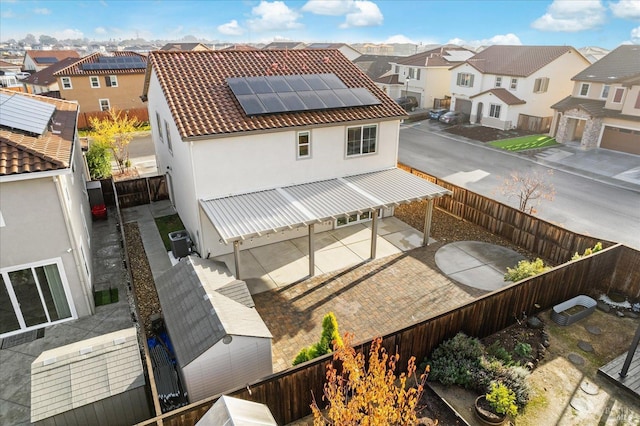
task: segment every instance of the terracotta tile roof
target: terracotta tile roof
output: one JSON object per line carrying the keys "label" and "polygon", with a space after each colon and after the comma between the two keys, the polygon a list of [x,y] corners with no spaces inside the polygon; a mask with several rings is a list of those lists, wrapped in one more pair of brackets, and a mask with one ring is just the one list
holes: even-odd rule
{"label": "terracotta tile roof", "polygon": [[454,46],[447,45],[432,49],[409,56],[403,58],[395,62],[401,65],[416,66],[424,67],[425,66],[452,66],[457,64],[461,61],[449,61],[446,57],[448,51],[460,51],[471,52],[470,50],[459,46]]}
{"label": "terracotta tile roof", "polygon": [[56,133],[49,131],[39,137],[35,137],[24,132],[0,126],[0,176],[14,175],[19,174],[62,169],[70,167],[71,156],[76,129],[78,107],[77,103],[40,96],[21,93],[0,89],[2,93],[17,96],[27,96],[33,99],[55,105],[56,109],[53,115],[53,121],[55,125]]}
{"label": "terracotta tile roof", "polygon": [[502,88],[495,88],[479,93],[470,97],[473,98],[489,93],[493,94],[497,97],[503,102],[508,105],[515,105],[524,104],[527,102],[517,97],[512,93],[506,89]]}
{"label": "terracotta tile roof", "polygon": [[[156,51],[150,53],[144,88],[143,97],[147,96],[151,72],[156,74],[178,130],[183,138],[292,127],[349,122],[361,120],[399,119],[406,116],[405,111],[382,91],[355,65],[337,50],[297,50],[220,51],[186,52],[170,52]],[[295,112],[247,117],[225,80],[230,77],[307,74],[334,73],[349,88],[364,87],[381,101],[380,105],[313,111]]]}
{"label": "terracotta tile roof", "polygon": [[24,55],[28,56],[40,65],[47,65],[38,63],[37,59],[46,57],[47,58],[51,57],[55,58],[59,61],[63,59],[71,57],[74,58],[80,58],[79,53],[73,50],[27,50]]}
{"label": "terracotta tile roof", "polygon": [[583,81],[604,82],[612,84],[624,82],[629,79],[640,75],[640,45],[621,45],[596,62],[577,74],[572,80],[577,81]]}
{"label": "terracotta tile roof", "polygon": [[140,57],[145,64],[147,63],[147,56],[129,51],[119,51],[108,54],[96,53],[86,56],[80,60],[54,73],[55,76],[91,75],[103,75],[126,74],[145,74],[145,68],[129,68],[117,69],[95,70],[83,70],[82,67],[83,64],[97,63],[100,57],[124,57],[129,56]]}
{"label": "terracotta tile roof", "polygon": [[32,74],[27,78],[20,81],[23,83],[41,86],[48,86],[58,81],[54,73],[64,68],[65,68],[78,61],[78,58],[65,58],[50,66],[40,71],[36,72]]}
{"label": "terracotta tile roof", "polygon": [[[575,49],[570,46],[518,46],[494,45],[488,47],[465,62],[485,74],[490,74],[521,77],[525,77],[530,75],[552,62],[567,52],[572,51],[577,55],[581,55]],[[589,63],[585,58],[585,64]]]}

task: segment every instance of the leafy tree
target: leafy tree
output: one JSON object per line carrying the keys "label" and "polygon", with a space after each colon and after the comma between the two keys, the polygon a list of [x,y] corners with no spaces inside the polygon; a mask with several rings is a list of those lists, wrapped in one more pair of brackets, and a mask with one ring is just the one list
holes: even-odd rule
{"label": "leafy tree", "polygon": [[525,260],[520,261],[515,268],[511,268],[507,267],[507,272],[504,277],[504,281],[509,281],[516,282],[536,275],[546,271],[550,269],[550,267],[544,265],[544,261],[537,257],[533,262]]}
{"label": "leafy tree", "polygon": [[45,45],[54,45],[58,43],[58,41],[56,38],[46,35],[43,34],[39,36],[39,40],[40,44]]}
{"label": "leafy tree", "polygon": [[112,109],[104,120],[93,116],[89,119],[92,129],[90,134],[93,140],[109,148],[111,151],[121,173],[125,172],[130,165],[128,146],[133,138],[133,133],[136,129],[138,123],[138,119],[134,117],[129,117],[128,114]]}
{"label": "leafy tree", "polygon": [[540,205],[543,200],[553,201],[555,194],[555,189],[552,183],[546,179],[553,175],[553,170],[548,170],[547,177],[541,172],[522,173],[515,171],[507,178],[505,178],[500,189],[501,195],[506,195],[509,199],[513,198],[517,198],[519,202],[519,210],[533,215],[537,212],[536,207]]}
{"label": "leafy tree", "polygon": [[[327,381],[324,386],[323,399],[327,403],[326,410],[320,409],[315,398],[311,406],[314,417],[314,426],[329,425],[375,425],[379,426],[396,425],[414,425],[418,424],[416,406],[422,394],[429,367],[417,378],[414,356],[409,359],[406,372],[396,376],[395,371],[399,358],[399,354],[389,355],[382,346],[382,339],[379,337],[373,340],[367,361],[362,352],[357,353],[351,345],[352,335],[346,333],[343,346],[336,346],[333,361],[327,368]],[[416,386],[407,388],[407,378],[414,378]]]}
{"label": "leafy tree", "polygon": [[339,347],[343,345],[341,337],[338,330],[337,320],[333,312],[330,312],[324,316],[322,324],[322,332],[320,341],[308,347],[304,348],[298,353],[293,362],[294,366],[330,352],[332,347]]}
{"label": "leafy tree", "polygon": [[92,143],[86,154],[87,165],[92,179],[102,179],[111,176],[111,156],[108,147],[100,143]]}
{"label": "leafy tree", "polygon": [[24,44],[33,45],[37,44],[37,40],[35,36],[33,34],[29,33],[28,33],[22,41]]}

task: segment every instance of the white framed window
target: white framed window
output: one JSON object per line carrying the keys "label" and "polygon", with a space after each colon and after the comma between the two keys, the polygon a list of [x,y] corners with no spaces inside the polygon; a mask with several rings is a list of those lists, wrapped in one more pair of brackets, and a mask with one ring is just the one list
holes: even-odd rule
{"label": "white framed window", "polygon": [[[335,226],[337,228],[346,226],[358,223],[369,221],[373,218],[371,210],[360,214],[356,213],[345,217],[340,217],[336,219]],[[381,209],[377,209],[379,219],[382,217],[381,213]]]}
{"label": "white framed window", "polygon": [[590,88],[590,84],[586,83],[582,83],[580,89],[580,96],[587,96]]}
{"label": "white framed window", "polygon": [[602,93],[601,94],[601,98],[603,99],[607,99],[609,94],[610,88],[612,86],[608,85],[603,85]]}
{"label": "white framed window", "polygon": [[491,104],[490,107],[489,116],[495,118],[500,118],[501,105],[497,104]]}
{"label": "white framed window", "polygon": [[162,121],[158,112],[156,112],[157,127],[158,131],[159,138],[162,143],[164,143]]}
{"label": "white framed window", "polygon": [[473,74],[465,73],[458,73],[457,76],[457,84],[458,86],[467,87],[473,87],[474,76]]}
{"label": "white framed window", "polygon": [[415,69],[413,68],[408,68],[408,78],[413,79],[415,79]]}
{"label": "white framed window", "polygon": [[549,78],[545,77],[540,77],[542,78],[537,78],[534,82],[534,87],[533,92],[536,93],[543,93],[547,91],[549,82]]}
{"label": "white framed window", "polygon": [[347,129],[347,136],[346,153],[347,157],[356,156],[375,153],[377,150],[377,124],[368,125],[349,127]]}
{"label": "white framed window", "polygon": [[502,87],[502,77],[500,76],[496,76],[495,80],[495,84],[494,87],[498,88]]}
{"label": "white framed window", "polygon": [[0,323],[0,336],[12,334],[26,330],[33,329],[72,318],[76,316],[72,302],[69,296],[70,293],[60,258],[31,264],[11,267],[0,271],[0,310],[3,314]]}
{"label": "white framed window", "polygon": [[91,88],[100,88],[100,81],[98,76],[90,76],[90,84]]}
{"label": "white framed window", "polygon": [[117,76],[115,75],[108,75],[110,76],[105,76],[105,83],[107,87],[118,87],[118,83]]}
{"label": "white framed window", "polygon": [[620,88],[616,88],[615,93],[614,91],[613,103],[621,103],[624,93],[624,88],[618,87]]}
{"label": "white framed window", "polygon": [[515,90],[517,89],[518,79],[516,78],[511,78],[510,87],[511,90]]}
{"label": "white framed window", "polygon": [[110,109],[110,104],[109,99],[99,99],[100,110],[103,111],[109,111]]}
{"label": "white framed window", "polygon": [[171,135],[169,125],[169,124],[166,120],[164,121],[165,125],[165,132],[168,148],[170,153],[172,153],[172,148]]}
{"label": "white framed window", "polygon": [[69,77],[61,77],[62,88],[65,89],[72,89],[72,85],[71,78]]}
{"label": "white framed window", "polygon": [[297,134],[297,159],[310,158],[311,156],[311,148],[310,131],[298,131]]}

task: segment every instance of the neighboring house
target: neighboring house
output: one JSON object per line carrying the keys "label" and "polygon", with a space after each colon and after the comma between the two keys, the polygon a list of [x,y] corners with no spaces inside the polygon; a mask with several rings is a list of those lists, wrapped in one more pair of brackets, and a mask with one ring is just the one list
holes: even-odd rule
{"label": "neighboring house", "polygon": [[362,52],[363,55],[372,55],[376,56],[380,55],[384,56],[394,55],[394,46],[386,44],[376,44],[367,43],[363,44],[356,44],[354,45],[358,51]]}
{"label": "neighboring house", "polygon": [[13,91],[24,92],[24,86],[17,76],[16,73],[7,71],[0,71],[0,87]]}
{"label": "neighboring house", "polygon": [[261,49],[266,50],[287,50],[302,49],[306,47],[305,43],[301,42],[274,41],[266,45]]}
{"label": "neighboring house", "polygon": [[144,103],[140,100],[147,61],[147,57],[133,52],[123,51],[109,54],[95,53],[87,56],[66,67],[55,72],[54,76],[58,79],[61,99],[78,101],[81,113],[89,113],[114,109],[125,111],[128,110],[145,108]]}
{"label": "neighboring house", "polygon": [[31,368],[31,424],[39,426],[52,425],[118,425],[135,424],[145,420],[152,416],[145,386],[145,376],[135,327],[95,337],[53,349],[43,351],[33,362]]}
{"label": "neighboring house", "polygon": [[640,155],[640,45],[621,45],[604,57],[573,77],[574,85],[572,94],[551,107],[555,110],[553,134],[558,142],[564,143],[573,141],[578,142],[585,148],[600,147]]}
{"label": "neighboring house", "polygon": [[594,63],[601,59],[609,53],[609,50],[602,48],[594,46],[584,47],[579,49],[579,51],[590,63]]}
{"label": "neighboring house", "polygon": [[93,314],[94,305],[91,281],[92,263],[90,244],[91,217],[85,183],[88,179],[85,169],[76,129],[78,107],[75,103],[0,89],[0,195],[0,338]]}
{"label": "neighboring house", "polygon": [[257,47],[246,44],[233,44],[221,48],[217,50],[259,50]]}
{"label": "neighboring house", "polygon": [[[143,96],[147,100],[158,166],[166,174],[170,197],[198,251],[204,257],[235,253],[238,259],[240,249],[308,235],[311,247],[314,233],[373,219],[372,228],[375,236],[377,214],[390,215],[397,204],[418,199],[429,199],[450,193],[442,188],[396,168],[400,120],[406,117],[405,112],[338,50],[305,49],[285,50],[186,52],[154,52],[150,54]],[[309,256],[311,276],[314,255],[312,250]],[[239,262],[235,262],[239,278]]]}
{"label": "neighboring house", "polygon": [[[390,73],[375,80],[380,85],[386,88],[386,92],[393,98],[398,98],[402,96],[412,96],[416,98],[420,108],[446,107],[448,105],[440,105],[444,99],[450,96],[451,67],[461,63],[473,56],[475,53],[465,48],[453,45],[447,45],[435,48],[390,62],[391,68]],[[398,78],[391,78],[396,74]]]}
{"label": "neighboring house", "polygon": [[353,61],[362,55],[359,51],[347,44],[343,43],[312,43],[306,46],[307,49],[336,49],[340,51],[345,57],[351,61]]}
{"label": "neighboring house", "polygon": [[79,60],[78,58],[65,58],[50,66],[40,71],[34,73],[20,82],[27,88],[27,92],[34,94],[43,94],[53,92],[58,92],[59,97],[59,90],[58,78],[54,75],[56,72],[73,64]]}
{"label": "neighboring house", "polygon": [[451,109],[467,114],[471,123],[478,123],[484,126],[501,129],[519,128],[539,132],[549,132],[553,112],[551,106],[572,91],[571,77],[586,68],[590,62],[571,46],[518,46],[494,45],[486,48],[463,63],[453,67],[450,88],[452,98]]}
{"label": "neighboring house", "polygon": [[202,43],[183,43],[177,42],[179,43],[168,43],[161,47],[160,50],[167,51],[197,51],[212,50],[208,46]]}
{"label": "neighboring house", "polygon": [[0,71],[8,72],[17,73],[21,72],[21,66],[18,64],[13,63],[2,60],[0,60]]}
{"label": "neighboring house", "polygon": [[195,425],[200,426],[223,425],[233,426],[237,425],[248,426],[278,426],[269,408],[264,404],[233,397],[222,395]]}
{"label": "neighboring house", "polygon": [[34,72],[40,71],[66,58],[75,58],[79,60],[80,56],[77,51],[69,50],[26,50],[23,62],[23,70],[33,73]]}
{"label": "neighboring house", "polygon": [[387,75],[392,69],[391,63],[396,62],[402,58],[398,56],[364,54],[352,61],[365,73],[366,73],[368,77],[375,81],[383,75]]}
{"label": "neighboring house", "polygon": [[193,402],[245,385],[273,373],[272,360],[271,334],[254,307],[254,302],[244,281],[236,280],[224,266],[210,260],[193,257],[186,257],[156,279],[156,286],[164,320],[188,397]]}

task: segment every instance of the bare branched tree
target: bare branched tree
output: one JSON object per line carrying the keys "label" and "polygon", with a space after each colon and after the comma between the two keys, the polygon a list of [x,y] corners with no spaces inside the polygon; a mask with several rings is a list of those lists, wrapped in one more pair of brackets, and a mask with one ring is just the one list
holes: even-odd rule
{"label": "bare branched tree", "polygon": [[504,179],[500,191],[501,194],[506,196],[510,199],[515,198],[519,201],[519,210],[531,214],[537,214],[537,208],[543,200],[553,201],[555,194],[555,188],[550,179],[553,174],[553,170],[549,170],[545,173],[537,171],[533,172],[523,172],[513,171],[510,176]]}

